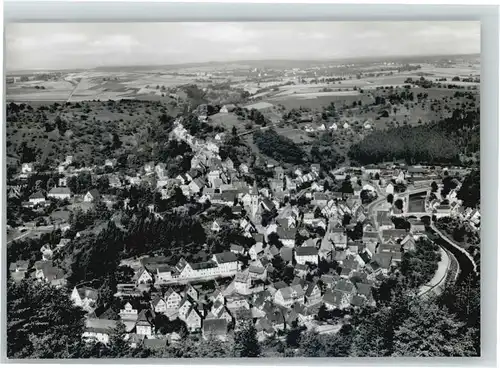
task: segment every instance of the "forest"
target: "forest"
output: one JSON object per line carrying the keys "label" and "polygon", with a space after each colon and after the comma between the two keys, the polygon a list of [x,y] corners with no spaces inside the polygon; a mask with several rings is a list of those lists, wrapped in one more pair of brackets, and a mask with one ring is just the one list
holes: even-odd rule
{"label": "forest", "polygon": [[270,157],[278,161],[293,164],[303,164],[306,160],[306,154],[301,148],[290,139],[280,135],[273,129],[265,131],[258,131],[254,133],[253,138],[255,143],[261,152]]}
{"label": "forest", "polygon": [[364,165],[397,160],[404,160],[409,164],[460,164],[460,154],[470,154],[479,150],[479,111],[469,111],[455,110],[451,117],[438,123],[430,123],[414,127],[405,126],[393,128],[386,130],[378,130],[371,133],[361,141],[351,146],[348,154],[351,159]]}

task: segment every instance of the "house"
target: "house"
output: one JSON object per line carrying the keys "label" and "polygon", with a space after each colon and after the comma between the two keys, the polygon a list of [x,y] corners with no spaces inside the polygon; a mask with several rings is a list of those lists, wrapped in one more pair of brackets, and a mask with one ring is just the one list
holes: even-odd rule
{"label": "house", "polygon": [[308,264],[296,264],[294,268],[294,273],[297,277],[301,278],[305,278],[308,273],[310,272],[310,268]]}
{"label": "house", "polygon": [[121,308],[119,314],[120,318],[125,325],[126,330],[127,332],[131,332],[135,327],[136,322],[138,317],[138,306],[136,302],[134,306],[132,306],[131,302],[126,302],[122,310]]}
{"label": "house", "polygon": [[150,336],[152,335],[153,329],[152,316],[149,310],[143,309],[138,315],[135,327],[136,329],[136,333],[141,335]]}
{"label": "house", "polygon": [[50,284],[55,287],[58,288],[65,286],[67,282],[65,274],[63,270],[57,267],[52,266],[52,264],[49,260],[50,264],[45,264],[42,268],[35,272],[35,276],[39,281],[43,281]]}
{"label": "house", "polygon": [[62,200],[66,199],[70,199],[72,194],[69,188],[65,187],[53,187],[48,193],[48,197]]}
{"label": "house", "polygon": [[199,298],[199,294],[198,290],[188,283],[185,287],[183,291],[184,295],[189,296],[192,300],[197,301]]}
{"label": "house", "polygon": [[383,243],[382,245],[381,243],[377,249],[378,254],[379,253],[391,253],[400,252],[401,246],[400,244],[391,244]]}
{"label": "house", "polygon": [[151,306],[153,310],[156,314],[163,314],[167,312],[167,305],[164,299],[161,297],[157,295],[151,301]]}
{"label": "house", "polygon": [[217,232],[221,230],[221,228],[219,224],[216,220],[214,220],[211,227],[211,231],[216,232]]}
{"label": "house", "polygon": [[395,226],[391,219],[389,215],[389,211],[377,211],[377,222],[379,230],[384,230],[393,229],[396,227]]}
{"label": "house", "polygon": [[82,337],[87,340],[94,340],[106,345],[109,344],[109,337],[112,331],[117,325],[117,320],[102,319],[94,318],[90,318],[85,320],[85,327],[84,332]]}
{"label": "house", "polygon": [[149,161],[151,162],[147,162],[144,166],[144,172],[147,174],[145,175],[151,174],[153,173],[155,169],[155,165],[153,161]]}
{"label": "house", "polygon": [[293,261],[293,248],[283,247],[280,250],[280,256],[286,264],[291,264]]}
{"label": "house", "polygon": [[271,212],[272,211],[276,208],[276,206],[273,201],[272,201],[268,198],[264,198],[261,202],[261,206],[267,211]]}
{"label": "house", "polygon": [[245,254],[245,250],[243,246],[232,243],[230,245],[230,251],[236,254]]}
{"label": "house", "polygon": [[319,287],[318,283],[314,282],[311,282],[308,286],[305,292],[305,304],[308,306],[315,305],[321,302],[322,298],[321,292],[321,288]]}
{"label": "house", "polygon": [[267,278],[267,272],[266,268],[255,265],[250,265],[249,269],[250,278],[253,280],[266,280]]}
{"label": "house", "polygon": [[25,278],[25,276],[28,270],[29,262],[30,261],[18,260],[20,261],[12,262],[9,267],[10,275],[13,280],[17,282],[20,281]]}
{"label": "house", "polygon": [[33,172],[34,170],[34,163],[23,163],[21,169],[21,173],[24,174],[29,174]]}
{"label": "house", "polygon": [[295,249],[295,259],[297,263],[303,265],[307,263],[318,264],[318,249],[315,247],[300,247]]}
{"label": "house", "polygon": [[274,178],[278,180],[283,180],[285,177],[285,170],[280,166],[276,166],[274,169]]}
{"label": "house", "polygon": [[410,224],[410,230],[414,237],[419,238],[423,236],[425,236],[426,229],[425,225],[423,221],[411,218],[407,220]]}
{"label": "house", "polygon": [[278,227],[276,232],[280,241],[282,242],[284,246],[290,248],[294,248],[295,246],[295,241],[297,230],[296,228],[286,228]]}
{"label": "house", "polygon": [[372,254],[375,253],[375,249],[379,241],[379,234],[378,232],[371,229],[365,229],[363,233],[362,241],[364,245],[365,244]]}
{"label": "house", "polygon": [[122,183],[118,175],[108,175],[109,186],[112,188],[120,188],[122,187]]}
{"label": "house", "polygon": [[401,242],[400,244],[403,249],[405,252],[414,251],[416,248],[416,242],[414,238],[409,233]]}
{"label": "house", "polygon": [[394,194],[395,188],[393,184],[391,183],[390,183],[386,186],[385,191],[387,195],[390,194]]}
{"label": "house", "polygon": [[272,327],[275,331],[279,330],[283,330],[286,328],[285,317],[285,316],[282,310],[277,308],[272,310],[272,306],[266,313],[266,317]]}
{"label": "house", "polygon": [[311,204],[318,206],[321,208],[325,207],[327,205],[330,198],[328,194],[321,192],[317,192],[313,193],[313,198],[311,202]]}
{"label": "house", "polygon": [[173,310],[177,311],[180,306],[182,299],[181,295],[175,291],[171,288],[170,288],[164,293],[164,298],[166,305],[167,310]]}
{"label": "house", "polygon": [[386,274],[389,270],[391,266],[392,262],[392,253],[378,253],[373,256],[372,260],[373,261],[369,264],[373,271],[376,272],[380,270],[382,273]]}
{"label": "house", "polygon": [[211,339],[217,339],[222,341],[226,341],[227,339],[228,323],[226,319],[206,319],[203,323],[202,336],[204,340]]}
{"label": "house", "polygon": [[356,294],[364,298],[367,302],[371,303],[374,301],[373,296],[372,290],[372,286],[371,284],[363,283],[357,283],[356,286]]}
{"label": "house", "polygon": [[237,107],[233,104],[227,104],[222,106],[219,112],[222,113],[228,113],[233,112],[236,108]]}
{"label": "house", "polygon": [[205,185],[204,181],[202,179],[198,178],[195,179],[189,183],[189,190],[193,193],[199,193],[201,190]]}
{"label": "house", "polygon": [[293,286],[289,286],[279,289],[274,296],[274,303],[282,306],[287,307],[291,306],[293,303],[298,302],[304,305],[304,295],[305,295],[304,291],[300,285],[295,285]]}
{"label": "house", "polygon": [[407,231],[404,229],[389,229],[385,230],[382,230],[382,240],[385,244],[392,240],[395,241],[401,239],[402,239],[407,235]]}
{"label": "house", "polygon": [[240,272],[235,275],[234,284],[235,289],[238,293],[247,295],[250,291],[251,285],[251,279],[248,268],[247,270]]}
{"label": "house", "polygon": [[84,202],[94,202],[100,199],[100,194],[98,190],[96,189],[92,189],[85,194],[84,198]]}
{"label": "house", "polygon": [[343,227],[339,226],[331,226],[327,231],[323,239],[322,243],[329,242],[333,243],[334,247],[337,249],[346,249],[347,247],[347,235],[346,231]]}
{"label": "house", "polygon": [[263,254],[264,250],[264,246],[262,242],[256,242],[249,250],[249,255],[252,260],[256,260]]}
{"label": "house", "polygon": [[263,317],[258,319],[255,324],[255,327],[257,331],[257,337],[259,341],[262,341],[268,338],[273,337],[275,333],[275,329],[274,329],[269,321],[266,316]]}
{"label": "house", "polygon": [[117,284],[117,291],[114,295],[115,297],[120,298],[138,297],[142,296],[142,291],[138,289],[136,285],[134,284]]}
{"label": "house", "polygon": [[32,205],[44,204],[45,202],[45,197],[41,191],[39,191],[37,192],[32,194],[29,198],[29,203]]}
{"label": "house", "polygon": [[153,276],[146,268],[142,267],[135,273],[134,278],[136,285],[147,284],[153,283]]}
{"label": "house", "polygon": [[247,164],[243,163],[239,165],[239,170],[241,173],[248,174],[249,172],[249,168]]}
{"label": "house", "polygon": [[98,299],[98,290],[88,287],[83,287],[77,288],[75,286],[72,292],[70,298],[74,304],[79,307],[88,312],[90,312],[95,309]]}
{"label": "house", "polygon": [[327,310],[342,309],[349,307],[351,300],[352,296],[349,294],[336,289],[332,290],[327,290],[323,296],[323,302]]}

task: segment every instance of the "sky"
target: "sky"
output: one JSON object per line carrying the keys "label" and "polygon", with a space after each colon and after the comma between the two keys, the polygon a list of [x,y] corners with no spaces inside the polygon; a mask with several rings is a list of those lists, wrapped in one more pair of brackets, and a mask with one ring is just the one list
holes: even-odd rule
{"label": "sky", "polygon": [[467,54],[480,53],[480,22],[409,22],[297,22],[181,23],[15,23],[6,25],[6,70],[91,68],[101,66],[162,65],[193,62],[279,59],[298,60],[317,60],[362,57]]}

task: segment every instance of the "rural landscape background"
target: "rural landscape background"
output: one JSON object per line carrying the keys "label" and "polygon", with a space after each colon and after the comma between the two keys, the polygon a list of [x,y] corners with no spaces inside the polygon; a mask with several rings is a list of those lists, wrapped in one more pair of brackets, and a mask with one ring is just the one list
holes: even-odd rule
{"label": "rural landscape background", "polygon": [[82,24],[11,24],[6,31],[8,285],[7,290],[7,349],[9,358],[231,357],[480,356],[480,161],[480,24],[476,22],[308,22],[304,23]]}

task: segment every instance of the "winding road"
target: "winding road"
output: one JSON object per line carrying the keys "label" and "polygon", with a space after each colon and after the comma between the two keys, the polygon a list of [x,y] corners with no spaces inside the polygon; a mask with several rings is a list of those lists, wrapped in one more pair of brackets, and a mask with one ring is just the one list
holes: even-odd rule
{"label": "winding road", "polygon": [[[434,234],[438,236],[440,240],[434,242],[440,247],[441,256],[441,260],[438,264],[438,268],[433,278],[427,284],[422,286],[420,290],[419,296],[424,296],[428,295],[432,292],[439,295],[444,289],[445,284],[449,280],[457,281],[457,279],[461,280],[472,271],[477,274],[477,267],[471,255],[465,250],[455,243],[439,230],[435,226],[432,222],[432,214],[428,214],[431,218],[430,228]],[[368,216],[372,221],[378,231],[377,217],[376,214],[380,205],[386,201],[386,195],[377,184],[376,187],[377,193],[380,198],[371,203],[367,206]],[[430,188],[420,188],[408,191],[400,194],[409,195],[431,189]],[[382,240],[379,232],[379,240]]]}

